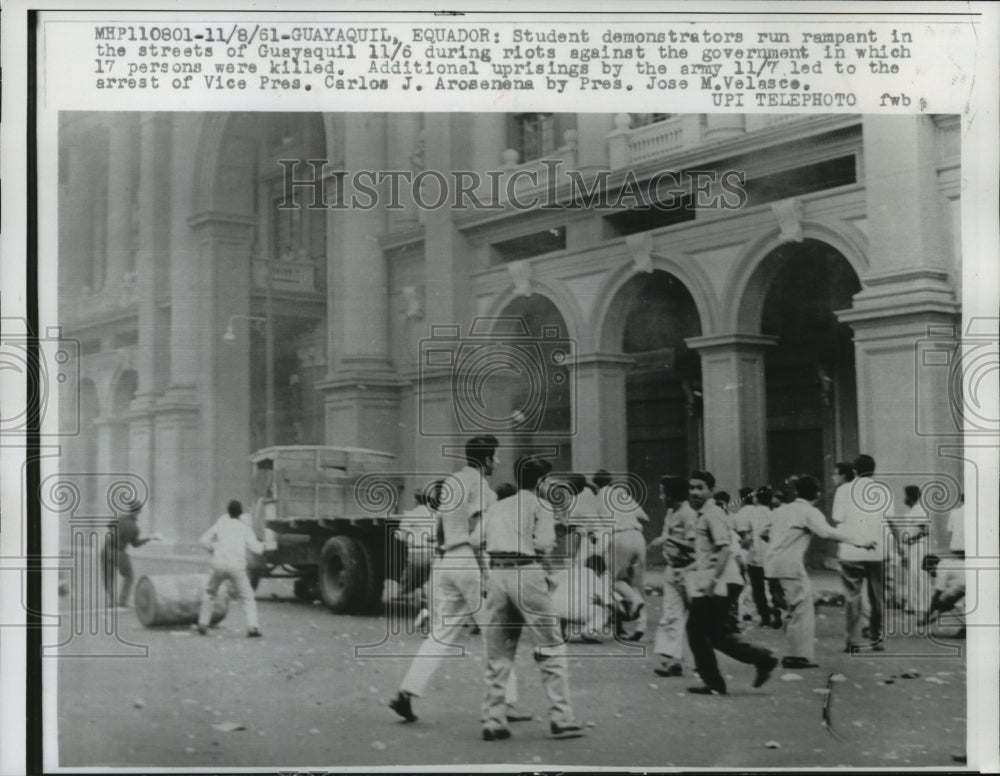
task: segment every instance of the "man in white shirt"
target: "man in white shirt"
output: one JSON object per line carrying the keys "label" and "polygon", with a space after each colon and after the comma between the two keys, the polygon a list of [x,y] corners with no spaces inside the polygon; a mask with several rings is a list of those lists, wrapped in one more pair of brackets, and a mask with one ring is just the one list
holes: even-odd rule
{"label": "man in white shirt", "polygon": [[815,609],[811,584],[805,567],[804,558],[814,535],[824,539],[866,547],[874,546],[873,541],[862,542],[829,526],[824,516],[814,505],[819,495],[818,483],[810,475],[798,475],[787,480],[788,496],[795,499],[783,505],[773,512],[770,530],[769,547],[764,559],[764,573],[767,578],[779,580],[788,612],[785,629],[789,650],[782,662],[782,667],[800,669],[817,667],[815,660]]}
{"label": "man in white shirt", "polygon": [[[454,477],[449,488],[442,488],[428,498],[428,506],[435,515],[442,541],[443,553],[431,570],[433,594],[430,636],[423,641],[402,682],[398,693],[389,703],[389,707],[408,722],[416,721],[411,698],[423,695],[441,660],[463,644],[466,637],[465,627],[469,619],[481,622],[485,617],[481,563],[477,550],[480,541],[482,515],[497,502],[496,495],[486,479],[499,462],[497,454],[498,442],[492,435],[470,439],[465,448],[467,463]],[[512,721],[528,720],[534,715],[516,709],[516,679],[512,673],[505,692],[507,720]]]}
{"label": "man in white shirt", "polygon": [[715,476],[706,471],[694,471],[689,478],[688,502],[697,512],[694,547],[694,570],[686,575],[690,608],[687,627],[689,644],[702,685],[687,688],[690,694],[727,694],[726,682],[719,670],[715,650],[719,650],[735,660],[755,666],[756,672],[752,687],[761,687],[768,679],[779,661],[766,649],[743,641],[739,633],[730,627],[725,573],[729,557],[732,531],[723,512],[711,499]]}
{"label": "man in white shirt", "polygon": [[610,515],[613,521],[611,569],[615,582],[615,589],[627,604],[631,618],[622,624],[626,640],[640,641],[646,628],[644,589],[644,578],[647,547],[643,532],[643,525],[648,522],[648,517],[642,508],[635,500],[627,482],[615,481],[607,471],[602,469],[594,474],[593,481],[598,488],[597,499],[602,515]]}
{"label": "man in white shirt", "polygon": [[883,651],[884,554],[885,548],[882,514],[864,508],[866,490],[872,486],[872,476],[875,470],[875,460],[870,456],[862,454],[854,462],[856,478],[837,489],[833,508],[832,521],[848,535],[866,544],[873,543],[874,549],[865,549],[842,543],[839,550],[842,580],[845,588],[846,607],[846,652],[852,652],[866,643],[862,641],[862,590],[867,586],[870,609],[868,632],[872,651]]}
{"label": "man in white shirt", "polygon": [[486,514],[483,524],[482,541],[489,558],[490,569],[487,584],[487,618],[483,631],[488,645],[487,690],[483,705],[483,738],[489,742],[510,738],[505,698],[507,685],[522,628],[530,628],[536,642],[535,659],[541,671],[542,684],[550,703],[550,733],[555,739],[584,736],[584,727],[575,720],[569,698],[566,651],[551,593],[553,584],[551,554],[556,538],[552,505],[536,496],[535,489],[545,474],[545,468],[537,459],[521,458],[515,467],[518,491],[515,496],[496,503]]}
{"label": "man in white shirt", "polygon": [[261,637],[259,626],[254,592],[247,571],[248,560],[247,551],[259,555],[264,552],[264,546],[257,538],[252,528],[240,519],[244,511],[240,501],[232,500],[227,506],[227,514],[222,515],[199,539],[199,544],[212,553],[212,570],[203,595],[197,628],[200,635],[206,635],[211,618],[216,594],[223,583],[229,580],[244,608],[249,637]]}

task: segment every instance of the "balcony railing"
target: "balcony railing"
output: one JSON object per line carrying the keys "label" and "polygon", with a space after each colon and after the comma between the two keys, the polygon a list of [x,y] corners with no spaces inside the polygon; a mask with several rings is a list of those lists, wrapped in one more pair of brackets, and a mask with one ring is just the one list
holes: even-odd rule
{"label": "balcony railing", "polygon": [[628,113],[617,114],[615,119],[616,129],[608,135],[610,165],[613,169],[634,165],[697,146],[703,141],[704,114],[684,114],[633,129],[631,127],[632,118]]}
{"label": "balcony railing", "polygon": [[324,284],[318,281],[318,266],[312,262],[288,261],[271,261],[258,259],[253,261],[253,283],[258,288],[265,288],[269,282],[272,290],[284,291],[317,292],[323,289]]}

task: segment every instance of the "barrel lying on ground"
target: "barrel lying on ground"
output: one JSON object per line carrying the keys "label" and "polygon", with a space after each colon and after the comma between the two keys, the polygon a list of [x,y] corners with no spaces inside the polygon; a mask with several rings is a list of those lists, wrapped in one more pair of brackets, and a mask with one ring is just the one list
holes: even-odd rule
{"label": "barrel lying on ground", "polygon": [[[197,623],[203,592],[208,579],[208,575],[190,574],[142,576],[136,586],[134,596],[135,609],[139,620],[146,627],[185,625]],[[214,625],[225,617],[229,607],[229,582],[221,586],[215,598],[211,621]]]}

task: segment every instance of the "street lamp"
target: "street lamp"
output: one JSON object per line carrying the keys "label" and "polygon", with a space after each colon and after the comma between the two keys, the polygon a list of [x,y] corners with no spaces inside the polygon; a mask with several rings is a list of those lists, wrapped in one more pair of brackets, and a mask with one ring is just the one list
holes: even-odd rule
{"label": "street lamp", "polygon": [[265,316],[255,316],[238,314],[230,316],[223,338],[224,342],[233,342],[237,339],[233,329],[233,321],[240,319],[262,325],[265,339],[265,435],[266,447],[275,446],[275,406],[274,383],[274,341],[272,305],[269,281],[266,287]]}

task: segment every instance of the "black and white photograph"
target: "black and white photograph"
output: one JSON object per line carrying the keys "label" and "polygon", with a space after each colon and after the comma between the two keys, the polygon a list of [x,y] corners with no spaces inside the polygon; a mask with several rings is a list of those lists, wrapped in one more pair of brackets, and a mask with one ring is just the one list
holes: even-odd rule
{"label": "black and white photograph", "polygon": [[[58,106],[62,92],[48,86],[39,108],[36,344],[41,437],[24,467],[24,528],[40,549],[42,571],[27,658],[39,681],[44,772],[493,770],[989,769],[998,759],[974,743],[983,724],[995,729],[996,661],[982,671],[997,621],[996,602],[997,317],[981,301],[996,285],[994,214],[976,211],[969,111],[875,110],[849,92],[790,92],[775,103],[758,95],[770,75],[820,73],[793,46],[803,35],[752,36],[758,48],[733,56],[719,39],[665,18],[645,28],[660,71],[637,68],[640,105],[612,80],[629,57],[653,58],[588,18],[593,35],[534,20],[494,33],[491,21],[434,17],[402,41],[379,23],[272,26],[255,18],[188,23],[160,42],[164,59],[129,60],[164,36],[147,27],[89,25],[96,90],[158,75],[176,90],[210,79],[194,104]],[[875,22],[804,34],[828,70],[870,58],[872,78],[907,60],[910,33]],[[257,80],[387,92],[376,108],[301,100],[261,104]],[[563,77],[591,90],[551,107],[519,98],[534,81]],[[656,81],[684,77],[721,96],[690,113]],[[204,96],[245,75],[256,96],[234,110]],[[680,45],[747,72],[737,86],[710,65],[678,65]],[[228,47],[237,73],[208,71],[190,46]],[[337,73],[327,63],[370,51],[374,76]],[[239,73],[241,45],[269,60],[272,74]],[[520,64],[498,69],[487,46],[516,41]],[[548,43],[575,44],[573,60],[542,53]],[[19,355],[4,334],[4,362]],[[496,108],[482,109],[484,94],[498,93]]]}

